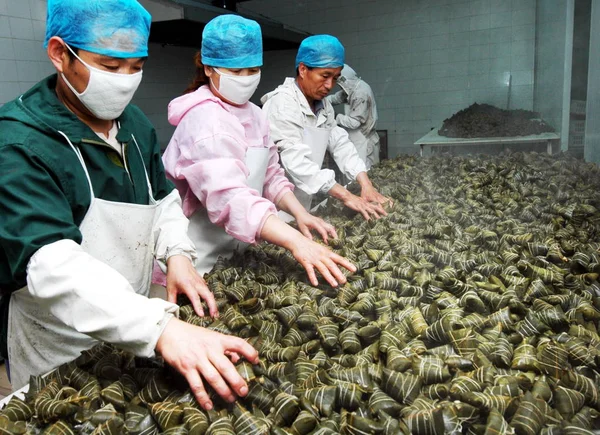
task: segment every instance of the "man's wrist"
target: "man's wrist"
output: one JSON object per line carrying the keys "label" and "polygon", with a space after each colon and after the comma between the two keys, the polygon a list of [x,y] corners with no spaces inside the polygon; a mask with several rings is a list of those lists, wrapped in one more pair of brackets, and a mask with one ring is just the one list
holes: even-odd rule
{"label": "man's wrist", "polygon": [[357,176],[356,179],[361,188],[368,188],[372,187],[372,184],[366,172],[362,171],[364,172],[360,172]]}
{"label": "man's wrist", "polygon": [[343,202],[344,202],[349,199],[352,195],[352,193],[350,192],[345,188],[339,184],[336,183],[333,188],[329,191],[329,195]]}
{"label": "man's wrist", "polygon": [[168,268],[171,261],[171,260],[178,261],[183,258],[187,259],[188,261],[192,262],[192,258],[187,253],[183,252],[178,252],[180,253],[173,254],[169,256],[168,255],[166,262]]}
{"label": "man's wrist", "polygon": [[165,316],[161,320],[158,325],[159,329],[158,339],[157,339],[155,347],[155,351],[161,356],[161,349],[164,347],[165,343],[169,339],[164,335],[168,325],[171,321],[175,322],[178,320],[173,313],[165,313]]}

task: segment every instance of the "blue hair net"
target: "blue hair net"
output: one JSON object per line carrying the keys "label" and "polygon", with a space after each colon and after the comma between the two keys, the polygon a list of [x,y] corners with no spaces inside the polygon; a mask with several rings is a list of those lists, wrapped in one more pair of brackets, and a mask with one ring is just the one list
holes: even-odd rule
{"label": "blue hair net", "polygon": [[305,38],[302,42],[297,53],[295,65],[297,69],[301,62],[308,67],[321,68],[332,68],[343,67],[345,60],[345,51],[343,46],[339,40],[335,37],[330,35],[316,35]]}
{"label": "blue hair net", "polygon": [[47,47],[49,39],[54,36],[60,37],[70,46],[95,53],[112,57],[125,58],[148,57],[148,43],[151,21],[151,15],[135,0],[48,0],[46,37],[44,47]]}
{"label": "blue hair net", "polygon": [[201,60],[204,65],[227,68],[246,68],[263,66],[263,54],[262,35],[260,25],[255,21],[232,14],[218,16],[207,23],[203,31],[202,37]]}

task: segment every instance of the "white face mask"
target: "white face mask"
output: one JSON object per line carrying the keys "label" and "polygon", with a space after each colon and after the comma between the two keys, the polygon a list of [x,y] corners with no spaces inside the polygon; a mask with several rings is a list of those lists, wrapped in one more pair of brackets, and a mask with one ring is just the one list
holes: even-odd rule
{"label": "white face mask", "polygon": [[64,81],[71,90],[92,114],[99,119],[108,120],[113,120],[119,117],[123,112],[132,99],[134,94],[139,86],[142,79],[142,71],[132,74],[123,74],[104,71],[91,66],[85,62],[67,45],[67,47],[84,66],[88,69],[90,74],[87,88],[81,93],[77,92],[62,73],[61,75]]}
{"label": "white face mask", "polygon": [[[227,100],[235,104],[242,105],[249,101],[259,85],[261,75],[260,71],[259,73],[247,76],[239,76],[223,73],[216,68],[212,68],[220,77],[220,84],[218,89],[218,93]],[[213,87],[216,87],[213,82]]]}

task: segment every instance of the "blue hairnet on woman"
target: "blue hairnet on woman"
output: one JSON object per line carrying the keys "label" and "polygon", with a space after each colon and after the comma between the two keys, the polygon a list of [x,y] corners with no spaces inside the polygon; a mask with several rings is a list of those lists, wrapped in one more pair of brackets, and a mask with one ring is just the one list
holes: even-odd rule
{"label": "blue hairnet on woman", "polygon": [[212,20],[205,26],[202,36],[201,60],[204,65],[226,68],[244,68],[259,67],[263,65],[263,49],[261,29],[259,24],[255,21],[243,18],[237,15],[230,14],[220,16]]}

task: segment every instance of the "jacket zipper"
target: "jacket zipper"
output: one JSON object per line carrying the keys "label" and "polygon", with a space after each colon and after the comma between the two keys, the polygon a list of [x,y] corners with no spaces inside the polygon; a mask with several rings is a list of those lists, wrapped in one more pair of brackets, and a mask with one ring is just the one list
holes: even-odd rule
{"label": "jacket zipper", "polygon": [[[123,164],[125,170],[132,186],[135,190],[135,186],[128,167],[128,164],[125,152],[125,144],[121,142],[121,160]],[[114,148],[103,142],[98,142],[93,140],[87,139],[82,139],[81,142],[101,146],[106,147],[114,151]]]}

